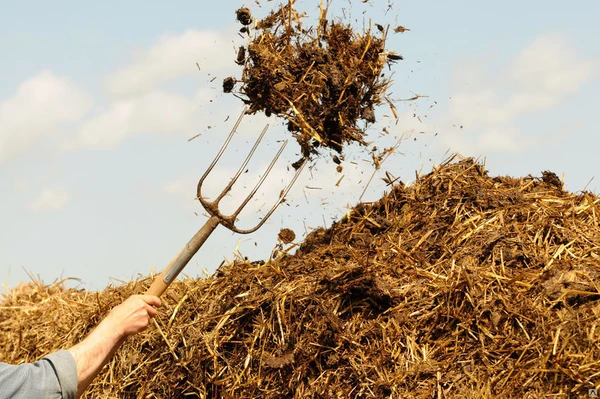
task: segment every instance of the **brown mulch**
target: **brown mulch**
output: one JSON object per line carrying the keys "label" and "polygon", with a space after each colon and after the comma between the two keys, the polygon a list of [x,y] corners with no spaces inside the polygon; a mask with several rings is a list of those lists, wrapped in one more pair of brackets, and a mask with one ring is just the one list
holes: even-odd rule
{"label": "brown mulch", "polygon": [[[317,154],[320,148],[326,147],[341,152],[345,144],[356,142],[366,146],[364,138],[367,125],[376,121],[375,108],[386,101],[385,95],[391,81],[385,67],[401,59],[400,55],[385,49],[387,29],[377,24],[377,29],[369,27],[362,32],[340,18],[328,19],[328,8],[321,4],[320,13],[316,26],[307,26],[302,22],[307,16],[296,11],[293,1],[286,1],[263,19],[250,24],[252,17],[248,8],[240,8],[236,13],[238,21],[243,24],[242,31],[249,34],[248,44],[238,49],[236,63],[243,66],[241,78],[229,77],[223,81],[223,90],[238,95],[248,106],[248,113],[264,112],[267,116],[275,115],[286,119],[288,129],[300,144],[304,158]],[[235,91],[238,82],[240,87]]]}
{"label": "brown mulch", "polygon": [[[239,262],[221,266],[212,277],[175,282],[166,295],[155,326],[129,340],[93,384],[87,397],[148,398],[194,397],[209,398],[550,398],[587,397],[588,388],[600,388],[600,198],[591,193],[569,194],[555,174],[545,171],[543,177],[490,177],[482,165],[469,159],[440,166],[408,187],[399,182],[378,202],[360,204],[329,229],[314,230],[295,253],[266,262]],[[24,284],[5,295],[0,307],[0,361],[16,363],[35,359],[79,341],[115,304],[134,293],[143,293],[151,280],[146,278],[96,293],[37,283]]]}

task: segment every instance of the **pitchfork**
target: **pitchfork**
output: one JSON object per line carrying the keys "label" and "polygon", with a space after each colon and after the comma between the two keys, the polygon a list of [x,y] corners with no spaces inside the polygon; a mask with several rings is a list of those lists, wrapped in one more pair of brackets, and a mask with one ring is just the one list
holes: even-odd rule
{"label": "pitchfork", "polygon": [[225,151],[237,129],[245,113],[245,109],[238,119],[222,147],[204,174],[199,181],[197,191],[197,198],[210,216],[208,220],[204,225],[154,281],[146,293],[152,295],[158,296],[162,295],[216,228],[220,224],[232,231],[241,234],[249,234],[259,229],[273,213],[281,203],[299,176],[305,164],[301,165],[288,185],[281,193],[279,198],[272,208],[267,212],[257,225],[248,229],[241,229],[236,226],[237,217],[256,193],[267,177],[287,144],[287,140],[284,142],[263,175],[250,193],[233,213],[227,217],[219,211],[219,203],[229,192],[245,169],[268,129],[269,125],[265,126],[242,165],[226,187],[214,201],[208,201],[203,197],[201,192],[203,183]]}

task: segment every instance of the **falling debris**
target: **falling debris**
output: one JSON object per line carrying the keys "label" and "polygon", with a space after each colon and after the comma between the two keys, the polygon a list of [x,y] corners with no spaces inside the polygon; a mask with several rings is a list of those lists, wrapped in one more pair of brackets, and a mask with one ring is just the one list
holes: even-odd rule
{"label": "falling debris", "polygon": [[410,29],[403,26],[397,26],[394,30],[395,33],[403,33],[407,31],[410,31]]}
{"label": "falling debris", "polygon": [[288,228],[282,228],[278,234],[278,239],[285,244],[288,244],[294,241],[296,237],[296,235],[294,231]]}
{"label": "falling debris", "polygon": [[[232,92],[236,83],[240,85],[236,92],[249,107],[248,113],[264,112],[267,116],[276,115],[286,119],[288,129],[300,144],[304,159],[318,153],[319,148],[327,147],[341,153],[345,144],[354,142],[366,145],[364,138],[367,124],[376,122],[374,108],[381,104],[391,81],[384,73],[384,67],[404,57],[385,49],[386,29],[367,29],[361,33],[342,21],[328,19],[328,8],[321,7],[317,26],[306,27],[302,22],[306,15],[298,13],[294,7],[294,1],[281,5],[264,19],[257,21],[245,50],[238,50],[237,62],[244,65],[241,78],[228,77],[223,86],[225,92]],[[239,9],[237,13],[239,21],[243,24],[250,19],[248,9]]]}
{"label": "falling debris", "polygon": [[234,87],[236,82],[235,79],[236,78],[230,77],[226,78],[225,78],[223,82],[223,91],[226,93],[230,93]]}
{"label": "falling debris", "polygon": [[236,15],[238,22],[245,26],[250,25],[252,22],[252,16],[250,10],[247,8],[241,8],[237,10],[236,11]]}

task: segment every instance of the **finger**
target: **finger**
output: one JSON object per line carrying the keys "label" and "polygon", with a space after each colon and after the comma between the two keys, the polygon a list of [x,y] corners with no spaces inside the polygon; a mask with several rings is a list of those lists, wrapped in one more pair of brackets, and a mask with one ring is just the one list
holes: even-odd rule
{"label": "finger", "polygon": [[147,314],[150,316],[148,317],[153,317],[158,313],[157,309],[151,306],[147,305],[146,308]]}
{"label": "finger", "polygon": [[142,295],[141,298],[148,304],[156,307],[160,307],[162,304],[160,298],[156,297],[158,296],[148,295]]}

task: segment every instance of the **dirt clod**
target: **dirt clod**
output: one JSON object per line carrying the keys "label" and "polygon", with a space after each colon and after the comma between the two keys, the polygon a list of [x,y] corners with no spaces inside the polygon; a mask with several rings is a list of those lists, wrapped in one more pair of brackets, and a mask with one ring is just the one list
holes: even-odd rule
{"label": "dirt clod", "polygon": [[223,91],[226,93],[230,93],[233,89],[235,85],[236,81],[236,79],[232,77],[228,77],[224,79],[223,84]]}
{"label": "dirt clod", "polygon": [[241,46],[240,46],[238,50],[238,52],[237,57],[235,62],[239,65],[243,65],[245,63],[246,57],[246,51],[245,47]]}
{"label": "dirt clod", "polygon": [[288,228],[282,228],[278,234],[278,239],[282,241],[284,244],[288,244],[294,241],[296,237],[296,235],[294,231]]}
{"label": "dirt clod", "polygon": [[252,17],[251,13],[249,9],[244,7],[245,8],[239,8],[236,12],[236,17],[239,22],[243,25],[250,25],[252,22]]}

